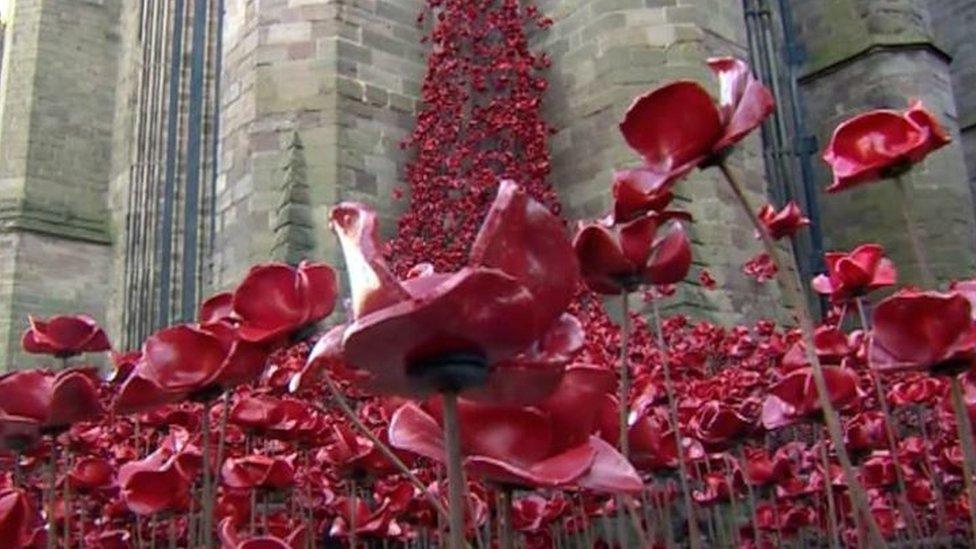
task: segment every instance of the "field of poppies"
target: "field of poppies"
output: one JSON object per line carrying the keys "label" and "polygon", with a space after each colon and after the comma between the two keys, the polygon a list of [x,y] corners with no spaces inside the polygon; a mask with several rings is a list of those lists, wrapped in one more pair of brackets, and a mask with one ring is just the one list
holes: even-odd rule
{"label": "field of poppies", "polygon": [[[338,547],[795,547],[974,546],[976,530],[972,418],[976,417],[976,279],[941,286],[932,278],[910,215],[905,224],[925,278],[924,287],[902,287],[880,241],[826,254],[827,271],[810,281],[796,278],[790,240],[809,223],[798,204],[751,204],[726,157],[773,111],[773,97],[742,61],[725,57],[708,61],[720,91],[717,101],[695,81],[670,82],[635,99],[619,124],[620,136],[634,152],[634,164],[608,176],[609,211],[600,219],[569,222],[548,179],[548,127],[540,113],[548,57],[529,50],[525,30],[551,24],[544,15],[515,1],[428,0],[431,53],[407,171],[406,209],[390,242],[381,242],[378,216],[368,205],[346,202],[332,207],[329,223],[342,247],[347,285],[327,263],[256,264],[236,288],[202,302],[196,322],[161,328],[134,351],[115,350],[97,322],[82,314],[31,320],[21,342],[25,351],[47,356],[47,368],[18,370],[0,378],[0,547],[220,547],[231,549]],[[737,275],[778,282],[791,323],[721,326],[682,315],[663,317],[658,308],[689,275],[707,288],[716,284],[707,270],[692,274],[693,251],[685,229],[695,219],[671,206],[673,186],[694,170],[718,170],[756,229],[756,256]],[[864,112],[839,125],[822,156],[835,175],[830,193],[865,185],[895,185],[910,194],[909,171],[950,141],[924,105],[907,101],[907,109]],[[823,295],[832,306],[824,319],[813,316],[806,291]],[[85,365],[87,356],[109,352],[114,368],[109,375]]]}

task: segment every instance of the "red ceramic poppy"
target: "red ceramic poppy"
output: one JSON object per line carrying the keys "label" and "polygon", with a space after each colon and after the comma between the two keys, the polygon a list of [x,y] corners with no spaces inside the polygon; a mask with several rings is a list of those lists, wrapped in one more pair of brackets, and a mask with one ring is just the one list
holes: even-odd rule
{"label": "red ceramic poppy", "polygon": [[67,474],[67,480],[73,490],[85,492],[110,487],[113,481],[115,474],[115,469],[107,460],[97,457],[88,456],[80,459],[76,462]]}
{"label": "red ceramic poppy", "polygon": [[871,367],[881,371],[915,370],[928,371],[935,375],[954,375],[971,368],[976,362],[976,329],[971,319],[971,305],[965,297],[957,293],[902,291],[881,301],[873,311],[870,355]]}
{"label": "red ceramic poppy", "polygon": [[751,422],[730,407],[716,400],[712,400],[703,404],[690,422],[690,432],[705,444],[715,448],[723,448],[734,443],[752,427]]}
{"label": "red ceramic poppy", "polygon": [[337,515],[329,531],[329,536],[342,538],[349,536],[352,525],[355,524],[355,531],[358,537],[394,538],[400,535],[402,531],[400,526],[395,519],[390,500],[385,500],[373,511],[362,498],[357,497],[353,499],[343,497],[336,500],[332,506]]}
{"label": "red ceramic poppy", "polygon": [[307,528],[303,525],[293,529],[286,537],[278,537],[273,535],[242,537],[240,533],[237,521],[232,517],[222,519],[218,527],[218,533],[221,544],[221,549],[302,549],[308,546],[307,534]]}
{"label": "red ceramic poppy", "polygon": [[115,409],[122,414],[148,410],[159,405],[189,398],[200,400],[212,399],[225,389],[257,379],[264,369],[267,352],[262,346],[240,339],[235,329],[224,323],[203,326],[181,325],[164,329],[150,336],[144,344],[142,358],[127,381],[122,386],[114,404]]}
{"label": "red ceramic poppy", "polygon": [[581,226],[572,243],[580,262],[581,273],[588,288],[595,292],[610,295],[636,291],[642,285],[672,284],[683,280],[689,271],[691,263],[691,250],[690,241],[681,224],[676,221],[661,237],[656,234],[666,219],[654,212],[650,212],[624,224],[609,226],[601,222],[590,222]]}
{"label": "red ceramic poppy", "polygon": [[28,546],[32,540],[36,517],[35,511],[26,492],[20,489],[8,489],[0,491],[0,538],[5,546],[17,549]]}
{"label": "red ceramic poppy", "polygon": [[[331,443],[322,448],[318,455],[321,461],[334,467],[336,472],[346,476],[357,478],[369,475],[374,475],[378,476],[394,472],[395,468],[390,462],[374,445],[368,438],[359,435],[345,424],[333,425],[333,438]],[[388,445],[386,430],[376,434],[380,440]]]}
{"label": "red ceramic poppy", "polygon": [[85,368],[64,370],[56,373],[34,370],[14,372],[0,377],[0,431],[4,436],[3,444],[8,447],[22,450],[34,442],[37,435],[43,432],[55,433],[66,429],[76,422],[96,419],[104,410],[99,400],[97,379],[93,370]]}
{"label": "red ceramic poppy", "polygon": [[333,269],[326,264],[303,261],[297,268],[281,263],[267,263],[254,266],[235,291],[233,297],[233,311],[240,320],[239,334],[243,340],[253,342],[271,342],[288,336],[326,317],[332,312],[337,294],[336,278]]}
{"label": "red ceramic poppy", "polygon": [[833,183],[827,188],[828,192],[835,192],[895,175],[921,161],[930,153],[948,144],[951,139],[934,117],[920,102],[914,100],[906,111],[878,110],[865,112],[843,122],[836,128],[822,158],[833,170]]}
{"label": "red ceramic poppy", "polygon": [[892,385],[887,397],[893,406],[934,405],[946,396],[948,389],[948,383],[940,378],[922,374],[909,374],[905,379]]}
{"label": "red ceramic poppy", "polygon": [[[609,445],[593,435],[597,427],[599,403],[607,392],[612,391],[615,383],[613,372],[599,368],[575,366],[568,369],[558,389],[545,401],[532,408],[503,407],[460,400],[459,412],[465,468],[474,476],[508,484],[530,487],[577,486],[603,492],[640,492],[641,482],[632,466]],[[444,461],[443,434],[439,399],[431,399],[422,407],[412,403],[406,404],[395,413],[390,423],[390,439],[392,445],[438,461]]]}
{"label": "red ceramic poppy", "polygon": [[178,511],[184,509],[189,502],[192,474],[182,466],[181,454],[173,454],[167,449],[159,449],[142,460],[127,463],[119,469],[118,479],[122,497],[128,509],[138,515],[149,516],[165,511]]}
{"label": "red ceramic poppy", "polygon": [[708,92],[696,82],[680,81],[666,85],[636,99],[624,116],[619,128],[630,147],[642,156],[647,169],[666,176],[671,180],[712,159],[742,139],[775,109],[772,94],[751,73],[745,62],[733,58],[718,58],[709,60],[709,66],[720,82],[720,104],[716,106]]}
{"label": "red ceramic poppy", "polygon": [[114,383],[120,383],[125,381],[130,376],[136,365],[141,360],[142,356],[141,351],[130,351],[125,353],[111,352],[111,358],[114,369],[107,377],[107,381]]}
{"label": "red ceramic poppy", "polygon": [[[770,388],[762,409],[762,423],[766,429],[771,430],[789,425],[816,416],[822,412],[811,368],[806,368],[791,372]],[[823,369],[831,403],[838,409],[844,409],[856,404],[860,397],[858,386],[858,378],[854,372],[844,368],[828,366]]]}
{"label": "red ceramic poppy", "polygon": [[887,449],[888,445],[884,414],[876,410],[870,410],[855,415],[846,422],[844,434],[845,442],[851,451],[863,451]]}
{"label": "red ceramic poppy", "polygon": [[892,262],[885,257],[883,247],[877,244],[864,244],[847,253],[839,252],[827,252],[824,257],[828,272],[815,277],[811,284],[814,290],[821,294],[830,296],[832,302],[840,302],[859,297],[877,289],[893,285],[897,279],[897,274]]}
{"label": "red ceramic poppy", "polygon": [[561,221],[512,182],[504,181],[471,250],[470,265],[453,274],[425,273],[399,282],[388,269],[380,254],[375,213],[362,205],[346,203],[332,209],[332,224],[340,240],[350,277],[354,321],[344,333],[342,353],[345,360],[353,367],[370,372],[369,387],[375,392],[414,395],[445,389],[457,390],[485,382],[489,367],[520,354],[552,329],[576,292],[578,268]]}
{"label": "red ceramic poppy", "polygon": [[641,169],[615,171],[612,191],[614,204],[613,215],[608,224],[619,224],[631,221],[649,212],[655,212],[666,219],[677,218],[691,221],[691,215],[686,212],[666,209],[674,198],[669,180],[665,176],[649,170]]}
{"label": "red ceramic poppy", "polygon": [[[844,358],[854,353],[857,347],[851,344],[849,336],[835,326],[823,325],[815,329],[814,338],[815,351],[822,364],[840,364]],[[797,341],[789,349],[783,357],[781,364],[784,370],[788,371],[803,368],[810,365],[806,355],[805,344],[801,341]]]}
{"label": "red ceramic poppy", "polygon": [[259,454],[253,454],[239,458],[230,458],[225,460],[221,468],[221,478],[224,485],[233,489],[267,489],[272,490],[281,489],[291,486],[295,480],[295,470],[286,460]]}
{"label": "red ceramic poppy", "polygon": [[777,211],[771,204],[764,204],[758,213],[758,217],[765,227],[767,232],[772,239],[777,240],[786,237],[793,238],[800,229],[810,224],[809,218],[805,217],[800,209],[799,205],[794,201],[790,201],[781,210]]}
{"label": "red ceramic poppy", "polygon": [[233,308],[234,292],[221,292],[210,297],[201,304],[198,316],[198,321],[202,324],[209,324],[224,321],[237,321]]}
{"label": "red ceramic poppy", "polygon": [[28,353],[53,355],[57,357],[64,358],[87,352],[99,352],[111,350],[111,346],[105,333],[95,320],[86,315],[71,315],[69,316],[55,316],[43,321],[29,316],[30,328],[24,332],[22,339],[22,348]]}

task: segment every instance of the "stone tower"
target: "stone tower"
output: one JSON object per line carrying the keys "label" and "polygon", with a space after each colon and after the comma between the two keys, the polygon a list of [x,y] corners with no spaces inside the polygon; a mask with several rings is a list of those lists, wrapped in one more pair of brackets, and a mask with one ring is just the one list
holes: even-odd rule
{"label": "stone tower", "polygon": [[[392,199],[410,155],[398,146],[412,129],[427,56],[417,19],[423,0],[11,0],[0,64],[0,369],[23,364],[17,340],[29,313],[88,311],[105,323],[118,348],[133,347],[160,325],[192,319],[199,298],[237,283],[251,264],[274,257],[323,259],[341,267],[341,256],[326,224],[327,207],[339,200],[358,200],[377,206],[388,233],[403,202]],[[554,25],[532,33],[532,43],[552,55],[544,110],[551,125],[552,177],[570,218],[596,215],[607,206],[611,169],[638,162],[617,134],[616,123],[634,96],[669,79],[694,79],[716,89],[703,61],[713,55],[747,57],[780,101],[776,117],[744,142],[730,162],[748,184],[753,202],[797,198],[819,221],[815,235],[800,242],[801,271],[811,275],[823,248],[845,248],[858,241],[877,240],[890,249],[907,283],[918,279],[900,227],[898,199],[884,185],[831,197],[822,193],[828,174],[817,157],[836,122],[864,108],[904,106],[907,97],[923,98],[957,139],[913,174],[910,214],[924,220],[923,232],[939,277],[971,274],[974,264],[973,168],[976,164],[976,96],[972,93],[976,51],[967,38],[976,4],[961,0],[537,0]],[[707,269],[719,280],[716,292],[700,287],[693,275],[670,304],[717,320],[732,321],[771,315],[779,299],[774,284],[759,285],[741,273],[741,263],[760,250],[751,229],[716,172],[697,173],[677,187],[680,204],[694,214],[695,270]]]}
{"label": "stone tower", "polygon": [[62,312],[87,312],[100,320],[105,320],[113,237],[106,200],[109,180],[119,41],[119,14],[122,0],[85,1],[37,0],[12,0],[8,5],[0,78],[0,369],[35,364],[36,359],[21,355],[19,340],[29,314],[46,315]]}

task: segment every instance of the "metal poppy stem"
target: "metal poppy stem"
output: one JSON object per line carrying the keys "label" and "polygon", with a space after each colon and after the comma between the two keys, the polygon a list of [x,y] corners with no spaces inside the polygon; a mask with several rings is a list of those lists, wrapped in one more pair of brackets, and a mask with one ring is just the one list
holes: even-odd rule
{"label": "metal poppy stem", "polygon": [[356,490],[356,483],[355,479],[349,479],[349,501],[350,515],[349,533],[350,545],[352,549],[355,549],[357,545],[357,538],[358,506]]}
{"label": "metal poppy stem", "polygon": [[509,487],[503,486],[500,488],[498,508],[500,532],[499,539],[499,545],[500,549],[514,549],[511,515],[512,497],[512,492]]}
{"label": "metal poppy stem", "polygon": [[56,537],[56,529],[54,517],[56,498],[55,494],[57,458],[57,450],[56,441],[53,436],[51,439],[51,452],[48,465],[48,485],[45,491],[48,506],[47,513],[47,528],[46,545],[48,549],[54,549]]}
{"label": "metal poppy stem", "polygon": [[203,515],[202,520],[203,540],[205,549],[213,549],[213,531],[212,522],[213,514],[212,510],[213,500],[211,470],[211,464],[209,459],[210,449],[210,408],[209,403],[204,403],[201,424],[201,437],[203,472],[203,480],[204,484],[203,491],[202,511]]}
{"label": "metal poppy stem", "polygon": [[449,500],[449,524],[450,548],[459,549],[466,546],[464,531],[465,501],[466,482],[464,476],[461,452],[460,435],[460,425],[457,406],[457,393],[449,391],[441,392],[443,407],[443,419],[448,478]]}
{"label": "metal poppy stem", "polygon": [[676,450],[680,472],[679,479],[682,490],[683,500],[689,531],[689,541],[691,549],[699,549],[701,545],[699,527],[692,500],[687,471],[674,387],[673,381],[670,372],[670,359],[663,333],[663,327],[660,316],[657,299],[651,300],[657,345],[662,355],[662,364],[668,401],[669,420],[672,425],[676,440]]}
{"label": "metal poppy stem", "polygon": [[334,401],[353,426],[372,442],[377,449],[411,482],[437,511],[441,517],[448,518],[448,512],[443,505],[426,487],[400,458],[367,427],[361,421],[328,372],[324,372],[322,377]]}
{"label": "metal poppy stem", "polygon": [[886,547],[887,545],[871,511],[866,493],[855,473],[853,465],[845,446],[839,418],[830,400],[828,388],[819,359],[815,351],[813,320],[808,304],[799,287],[798,281],[793,274],[786,269],[787,265],[782,259],[777,247],[745,196],[742,185],[732,173],[723,159],[716,164],[731,188],[738,202],[760,235],[766,252],[777,267],[777,276],[781,290],[785,295],[788,306],[795,312],[801,332],[807,359],[811,365],[814,380],[827,429],[844,472],[845,481],[851,493],[857,512],[861,514],[866,522],[874,547]]}
{"label": "metal poppy stem", "polygon": [[619,400],[619,444],[620,452],[625,458],[629,458],[628,422],[629,412],[629,402],[630,382],[628,358],[628,353],[630,330],[630,319],[629,294],[625,289],[621,294],[621,304],[622,316],[620,330],[620,364],[619,369],[620,373]]}
{"label": "metal poppy stem", "polygon": [[903,175],[900,175],[895,178],[895,185],[899,193],[900,203],[900,209],[909,239],[912,250],[921,272],[923,285],[932,289],[935,285],[935,279],[930,267],[919,233],[918,227],[912,216],[908,206],[911,200],[910,188]]}
{"label": "metal poppy stem", "polygon": [[971,534],[976,545],[976,488],[973,483],[973,475],[976,470],[976,452],[973,439],[972,429],[964,399],[963,388],[958,375],[950,376],[952,402],[956,418],[957,428],[964,458],[963,463],[963,476],[969,502],[969,511],[971,526]]}

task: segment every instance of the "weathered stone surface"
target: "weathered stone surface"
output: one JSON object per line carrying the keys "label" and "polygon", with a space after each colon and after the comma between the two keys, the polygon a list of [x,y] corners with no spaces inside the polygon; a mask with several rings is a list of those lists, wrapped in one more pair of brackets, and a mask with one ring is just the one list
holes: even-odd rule
{"label": "weathered stone surface", "polygon": [[[884,245],[899,267],[903,283],[922,283],[921,273],[910,247],[900,207],[906,202],[912,218],[920,225],[922,241],[936,277],[942,282],[970,275],[976,265],[976,222],[959,133],[956,99],[947,58],[933,40],[926,3],[920,0],[890,2],[793,2],[799,30],[810,57],[802,81],[807,119],[823,150],[837,124],[858,112],[876,108],[904,109],[911,98],[921,99],[948,128],[955,142],[930,156],[928,160],[910,172],[911,197],[906,201],[889,181],[834,195],[821,194],[820,203],[827,248],[847,249],[861,242],[874,241]],[[822,190],[830,181],[829,169],[820,161],[816,162],[819,186]],[[845,44],[839,37],[847,33],[858,38]],[[843,15],[835,11],[846,5]]]}
{"label": "weathered stone surface", "polygon": [[14,0],[10,6],[0,92],[0,285],[0,369],[36,363],[36,359],[26,359],[19,350],[19,338],[29,314],[45,316],[57,313],[85,311],[104,321],[108,274],[111,267],[107,202],[118,43],[119,0],[96,2],[63,2],[52,0]]}

